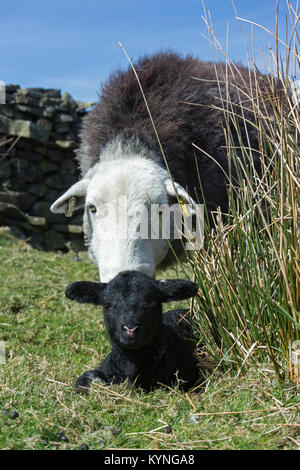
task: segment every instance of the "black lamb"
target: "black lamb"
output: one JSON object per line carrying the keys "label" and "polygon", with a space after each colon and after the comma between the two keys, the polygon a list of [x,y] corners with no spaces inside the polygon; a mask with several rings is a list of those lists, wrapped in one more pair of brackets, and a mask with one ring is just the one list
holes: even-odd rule
{"label": "black lamb", "polygon": [[194,282],[183,280],[155,280],[142,273],[134,271],[126,271],[119,273],[110,283],[103,283],[82,281],[70,284],[66,290],[66,296],[71,299],[83,303],[89,303],[97,305],[103,305],[105,326],[111,342],[111,352],[99,367],[84,373],[76,380],[76,391],[87,389],[90,383],[94,381],[118,384],[128,379],[129,385],[140,386],[147,392],[160,385],[170,386],[177,381],[184,390],[191,388],[199,376],[199,370],[194,352],[196,340],[193,336],[190,325],[186,318],[187,310],[175,310],[162,313],[162,302],[186,299],[193,296],[197,293],[198,287]]}

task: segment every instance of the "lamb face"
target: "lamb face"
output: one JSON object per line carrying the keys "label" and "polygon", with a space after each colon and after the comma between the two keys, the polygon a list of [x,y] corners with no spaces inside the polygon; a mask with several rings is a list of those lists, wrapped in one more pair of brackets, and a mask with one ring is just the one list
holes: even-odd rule
{"label": "lamb face", "polygon": [[104,293],[104,319],[107,331],[113,345],[116,345],[122,349],[139,349],[147,346],[154,342],[156,338],[160,336],[162,325],[162,309],[161,304],[162,296],[160,291],[156,286],[156,282],[143,275],[137,274],[132,275],[132,272],[129,271],[118,274],[108,285]]}
{"label": "lamb face", "polygon": [[139,376],[139,382],[145,390],[149,390],[159,382],[171,384],[178,370],[184,381],[195,382],[196,365],[193,355],[193,351],[185,344],[186,330],[177,326],[181,317],[175,312],[168,312],[163,322],[161,304],[168,301],[184,299],[197,294],[198,287],[194,282],[182,280],[167,280],[157,281],[140,272],[126,271],[118,274],[110,283],[76,282],[69,285],[66,290],[66,295],[73,300],[104,306],[104,317],[106,328],[112,344],[112,351],[100,366],[81,375],[76,383],[77,390],[86,389],[91,381],[100,380],[109,383],[121,383],[128,377],[129,383],[134,384]]}
{"label": "lamb face", "polygon": [[152,344],[156,337],[159,336],[162,322],[162,314],[160,305],[154,311],[151,305],[140,304],[142,303],[135,304],[130,302],[124,302],[120,313],[119,307],[110,307],[104,310],[104,319],[107,331],[109,335],[112,344],[115,345],[124,350],[129,349],[134,349],[136,350]]}
{"label": "lamb face", "polygon": [[68,286],[66,290],[66,295],[73,300],[104,306],[104,321],[112,344],[116,344],[122,349],[137,349],[150,345],[160,334],[162,323],[162,303],[170,301],[188,298],[196,294],[198,287],[194,282],[182,280],[163,280],[157,281],[142,273],[133,271],[125,271],[118,274],[110,283],[76,282]]}

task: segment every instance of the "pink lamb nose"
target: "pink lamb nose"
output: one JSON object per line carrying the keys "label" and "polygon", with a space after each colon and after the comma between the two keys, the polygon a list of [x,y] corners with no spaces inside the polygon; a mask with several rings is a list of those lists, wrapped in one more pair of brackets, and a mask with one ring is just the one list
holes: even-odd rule
{"label": "pink lamb nose", "polygon": [[125,325],[123,325],[123,330],[124,328],[129,336],[133,336],[135,331],[137,330],[138,326],[137,324],[134,328],[129,328]]}

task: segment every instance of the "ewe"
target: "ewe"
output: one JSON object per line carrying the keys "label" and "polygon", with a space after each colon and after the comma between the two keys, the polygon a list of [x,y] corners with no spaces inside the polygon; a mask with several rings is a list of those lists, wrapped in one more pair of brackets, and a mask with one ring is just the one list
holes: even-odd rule
{"label": "ewe", "polygon": [[[157,129],[170,172],[168,172],[137,81],[131,69],[114,73],[102,87],[99,102],[87,116],[80,134],[80,147],[76,153],[82,177],[52,204],[51,211],[69,216],[80,207],[84,207],[83,227],[90,257],[98,266],[101,282],[108,282],[118,273],[125,270],[135,270],[154,277],[157,266],[172,253],[168,240],[176,244],[172,222],[166,236],[153,236],[146,238],[140,235],[143,213],[150,213],[150,205],[171,206],[177,202],[177,194],[190,208],[191,212],[196,211],[196,202],[202,201],[202,191],[209,211],[214,210],[220,205],[223,212],[227,207],[226,174],[235,175],[233,160],[227,161],[223,107],[236,110],[237,114],[245,118],[247,130],[241,117],[238,128],[247,147],[258,148],[257,133],[253,111],[256,93],[254,74],[244,67],[204,62],[190,56],[184,58],[174,53],[161,53],[139,60],[135,65]],[[232,140],[230,146],[236,149],[241,159],[245,158],[235,127],[232,122]],[[160,215],[158,210],[150,219],[151,229],[159,223]],[[255,166],[259,161],[258,152],[251,152]],[[196,150],[193,143],[202,150]]]}
{"label": "ewe", "polygon": [[79,302],[103,305],[105,325],[110,339],[112,350],[100,366],[84,373],[76,380],[76,387],[78,391],[88,388],[90,382],[99,381],[118,384],[128,379],[130,385],[138,385],[147,391],[160,384],[171,386],[178,378],[181,386],[185,391],[192,386],[198,378],[199,372],[197,365],[197,360],[194,355],[195,343],[189,323],[185,318],[186,310],[173,310],[162,314],[162,303],[192,297],[197,293],[198,287],[194,282],[183,280],[155,280],[142,273],[131,271],[120,272],[110,283],[86,282],[75,282],[69,285],[66,290],[66,297]]}

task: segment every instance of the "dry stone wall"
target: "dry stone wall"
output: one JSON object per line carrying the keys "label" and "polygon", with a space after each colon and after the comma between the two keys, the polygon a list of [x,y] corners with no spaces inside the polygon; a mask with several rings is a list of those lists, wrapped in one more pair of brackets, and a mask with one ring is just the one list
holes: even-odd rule
{"label": "dry stone wall", "polygon": [[48,250],[75,248],[83,248],[82,223],[82,213],[75,213],[71,219],[66,219],[64,215],[50,213],[50,206],[68,187],[78,180],[78,172],[74,156],[74,150],[78,145],[78,133],[83,119],[92,103],[77,102],[67,93],[61,94],[61,90],[36,88],[21,89],[18,85],[7,85],[6,90],[6,104],[0,104],[0,225],[9,226],[15,235],[27,239],[35,247]]}

